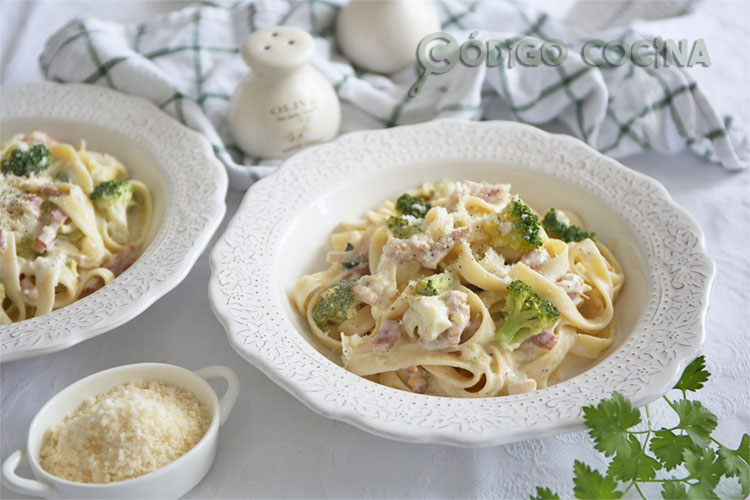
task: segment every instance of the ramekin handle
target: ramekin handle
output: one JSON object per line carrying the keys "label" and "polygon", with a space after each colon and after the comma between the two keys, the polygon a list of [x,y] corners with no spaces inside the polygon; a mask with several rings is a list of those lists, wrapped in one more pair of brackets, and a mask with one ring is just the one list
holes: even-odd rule
{"label": "ramekin handle", "polygon": [[239,391],[239,379],[235,372],[227,367],[218,365],[204,368],[196,371],[195,373],[205,379],[217,378],[223,378],[227,383],[226,391],[219,401],[220,415],[220,425],[224,424],[238,397]]}
{"label": "ramekin handle", "polygon": [[11,489],[19,493],[27,495],[48,498],[53,495],[54,489],[49,485],[37,480],[24,478],[16,475],[15,471],[22,459],[24,459],[24,450],[20,449],[10,455],[4,462],[2,466],[2,476],[4,484]]}

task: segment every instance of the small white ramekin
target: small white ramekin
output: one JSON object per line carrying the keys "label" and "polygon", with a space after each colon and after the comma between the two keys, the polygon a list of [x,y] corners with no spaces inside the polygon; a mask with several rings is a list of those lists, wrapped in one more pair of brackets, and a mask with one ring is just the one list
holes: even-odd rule
{"label": "small white ramekin", "polygon": [[[213,463],[217,446],[219,426],[223,424],[236,401],[239,391],[239,381],[237,375],[229,368],[222,366],[211,366],[194,372],[178,366],[158,363],[143,363],[122,366],[95,373],[69,386],[54,396],[41,408],[30,424],[26,449],[20,449],[10,455],[2,465],[2,477],[6,486],[20,493],[39,497],[76,498],[86,499],[93,498],[179,498],[193,488],[205,475]],[[104,484],[92,484],[72,482],[52,475],[41,468],[38,458],[45,432],[78,407],[86,398],[97,395],[118,385],[135,380],[157,380],[190,391],[211,413],[211,422],[205,435],[191,450],[167,465],[150,473],[126,481]],[[220,400],[206,380],[217,377],[225,379],[228,387]],[[23,478],[14,473],[18,465],[25,457],[36,479]]]}

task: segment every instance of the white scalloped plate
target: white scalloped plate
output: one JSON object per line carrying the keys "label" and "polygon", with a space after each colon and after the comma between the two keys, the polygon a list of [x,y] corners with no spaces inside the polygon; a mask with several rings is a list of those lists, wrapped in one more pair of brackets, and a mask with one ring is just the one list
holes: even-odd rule
{"label": "white scalloped plate", "polygon": [[0,99],[2,114],[2,139],[34,129],[44,130],[57,139],[77,145],[81,139],[85,140],[89,149],[108,153],[123,161],[132,176],[148,184],[154,198],[154,215],[146,248],[136,262],[112,283],[91,295],[46,315],[0,328],[0,360],[7,361],[58,351],[108,331],[132,319],[182,281],[208,243],[224,215],[227,175],[205,138],[181,125],[144,99],[125,95],[99,86],[30,83],[2,88]]}
{"label": "white scalloped plate", "polygon": [[[254,185],[212,252],[209,299],[235,350],[313,410],[382,436],[399,440],[467,446],[488,446],[583,429],[582,407],[608,397],[616,389],[641,406],[657,398],[673,385],[684,366],[700,352],[704,339],[704,319],[714,267],[704,248],[702,235],[697,223],[671,200],[666,190],[654,180],[626,168],[570,136],[549,134],[530,126],[509,122],[479,122],[444,120],[412,126],[348,134],[332,142],[302,151],[287,161],[278,173]],[[313,342],[303,319],[294,311],[287,294],[298,276],[324,268],[330,232],[341,220],[354,217],[420,183],[441,178],[511,182],[514,190],[539,211],[554,206],[576,210],[602,242],[618,241],[615,253],[625,269],[626,283],[616,305],[615,344],[599,362],[569,367],[570,378],[549,388],[521,395],[470,400],[412,394],[376,384],[342,369],[335,356]]]}

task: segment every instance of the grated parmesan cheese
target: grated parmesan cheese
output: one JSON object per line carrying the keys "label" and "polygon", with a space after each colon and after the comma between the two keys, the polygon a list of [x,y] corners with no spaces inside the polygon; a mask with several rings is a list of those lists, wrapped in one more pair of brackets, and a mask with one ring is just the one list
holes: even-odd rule
{"label": "grated parmesan cheese", "polygon": [[211,421],[210,413],[191,392],[157,381],[133,381],[116,387],[106,392],[87,399],[61,422],[46,432],[40,454],[41,467],[49,473],[67,480],[84,483],[110,483],[134,478],[163,467],[189,451],[205,434]]}

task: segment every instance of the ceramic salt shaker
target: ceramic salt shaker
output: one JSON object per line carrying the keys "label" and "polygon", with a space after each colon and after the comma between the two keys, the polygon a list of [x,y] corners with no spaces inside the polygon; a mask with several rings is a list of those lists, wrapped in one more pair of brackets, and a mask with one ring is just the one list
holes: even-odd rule
{"label": "ceramic salt shaker", "polygon": [[389,74],[403,69],[416,62],[416,50],[420,41],[427,35],[441,30],[439,15],[432,0],[351,0],[340,12],[337,22],[337,39],[340,50],[357,66],[366,70],[385,74]]}
{"label": "ceramic salt shaker", "polygon": [[230,129],[238,145],[249,155],[258,157],[283,159],[306,146],[331,140],[337,135],[340,123],[340,106],[338,98],[329,81],[309,63],[315,48],[313,39],[306,31],[286,26],[276,26],[255,31],[246,38],[241,49],[242,57],[252,70],[239,84],[231,100],[229,117]]}

